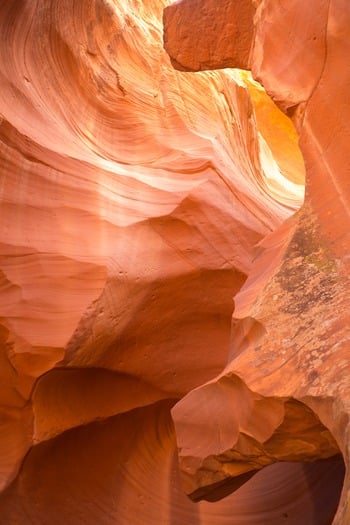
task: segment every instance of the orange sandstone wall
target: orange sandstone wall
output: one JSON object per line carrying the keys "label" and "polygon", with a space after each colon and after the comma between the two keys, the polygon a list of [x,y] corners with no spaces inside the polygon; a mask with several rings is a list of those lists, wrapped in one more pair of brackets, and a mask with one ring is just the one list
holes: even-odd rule
{"label": "orange sandstone wall", "polygon": [[[303,201],[303,159],[297,149],[295,129],[247,73],[234,70],[185,73],[176,71],[163,47],[163,0],[14,1],[0,4],[0,289],[0,524],[219,525],[263,524],[328,525],[338,506],[347,455],[346,426],[346,267],[347,239],[345,171],[346,108],[340,106],[346,91],[346,70],[338,92],[332,82],[347,41],[339,5],[327,14],[322,3],[311,24],[311,10],[295,1],[283,13],[267,1],[231,4],[220,1],[204,10],[190,8],[196,20],[175,22],[186,2],[165,10],[166,47],[189,43],[189,57],[210,69],[226,66],[249,67],[285,112],[295,116],[307,173],[307,202],[296,218],[290,218]],[[331,100],[336,108],[320,136],[315,134],[324,115],[318,108]],[[300,31],[313,56],[304,64],[295,44]],[[199,19],[212,20],[224,12],[211,34]],[[282,53],[269,63],[274,46]],[[302,68],[300,75],[291,75],[295,64]],[[291,61],[283,75],[284,55]],[[332,222],[341,201],[337,226]],[[219,33],[226,52],[216,43]],[[338,523],[347,522],[340,509]],[[281,31],[269,30],[275,22]]]}
{"label": "orange sandstone wall", "polygon": [[[211,496],[215,477],[226,487],[243,473],[251,473],[269,463],[282,460],[307,461],[335,454],[329,441],[327,445],[321,440],[334,436],[347,465],[349,460],[349,308],[349,189],[348,176],[350,168],[349,143],[349,98],[350,72],[347,59],[350,49],[350,4],[341,0],[315,2],[262,0],[233,2],[204,0],[196,20],[190,1],[184,0],[167,9],[164,15],[165,33],[164,42],[174,65],[190,71],[230,66],[250,69],[278,105],[295,123],[306,168],[306,202],[297,214],[260,243],[260,252],[244,286],[235,299],[234,324],[229,362],[219,376],[184,398],[174,411],[183,474],[189,494]],[[213,412],[217,406],[237,407],[229,420],[222,412],[216,421],[217,435],[202,440],[195,453],[193,441],[196,432],[199,439],[212,425],[203,411],[198,412],[189,429],[187,421],[192,407],[201,405],[209,396]],[[349,482],[347,477],[336,517],[317,516],[302,522],[316,524],[349,524]],[[236,41],[239,58],[221,40],[216,27],[221,27],[225,38]],[[246,27],[243,51],[235,28],[241,23]],[[216,44],[197,48],[191,36],[201,33],[203,41]],[[320,421],[329,431],[316,431]],[[247,399],[246,410],[242,409],[242,397]],[[210,11],[212,15],[210,25],[205,14]],[[316,498],[318,509],[324,502]],[[329,480],[330,491],[336,480]],[[202,475],[206,467],[210,474]]]}

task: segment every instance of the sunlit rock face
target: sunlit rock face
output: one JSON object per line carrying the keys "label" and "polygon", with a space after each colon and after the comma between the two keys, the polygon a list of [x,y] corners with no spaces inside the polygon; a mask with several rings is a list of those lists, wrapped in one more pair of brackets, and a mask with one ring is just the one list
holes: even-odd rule
{"label": "sunlit rock face", "polygon": [[[251,70],[255,79],[259,80],[276,103],[295,123],[306,168],[306,201],[299,212],[263,240],[247,281],[236,298],[230,356],[222,374],[189,394],[173,410],[181,457],[180,462],[188,494],[208,498],[220,481],[221,488],[239,484],[266,464],[282,461],[312,461],[316,458],[332,457],[335,451],[324,439],[335,438],[338,449],[349,464],[349,413],[350,409],[349,356],[349,232],[350,112],[349,99],[350,71],[347,58],[350,51],[350,3],[341,0],[316,2],[263,0],[252,2],[245,0],[235,2],[204,0],[196,21],[194,13],[189,16],[190,0],[184,0],[168,8],[164,13],[165,34],[164,41],[175,66],[188,71],[240,66]],[[300,523],[347,525],[350,521],[349,498],[349,479],[345,478],[342,495],[335,518],[318,516],[301,518]],[[221,42],[215,27],[222,27],[224,34],[237,38],[236,28],[241,19],[250,41],[245,40],[243,53],[239,60]],[[208,398],[215,417],[216,434],[203,409],[203,400]],[[195,47],[192,36],[200,33],[217,46]],[[211,24],[207,24],[205,12],[212,12]],[[225,15],[233,2],[232,20]],[[316,505],[323,506],[322,498],[315,497]],[[252,8],[254,29],[250,30]],[[211,428],[212,440],[205,430]],[[323,431],[316,429],[324,424]]]}
{"label": "sunlit rock face", "polygon": [[[0,522],[6,525],[49,524],[188,525],[262,524],[262,515],[269,524],[329,523],[335,513],[343,481],[345,452],[341,416],[346,413],[339,403],[337,423],[331,424],[338,396],[323,403],[305,382],[303,395],[298,393],[300,381],[311,373],[311,383],[324,372],[281,367],[282,379],[271,379],[271,388],[254,383],[267,377],[273,358],[265,364],[265,347],[255,356],[255,341],[270,331],[269,322],[293,327],[289,312],[277,317],[271,297],[261,301],[261,308],[271,308],[268,320],[250,310],[265,281],[274,287],[275,256],[282,260],[296,221],[290,218],[303,201],[303,159],[296,146],[297,135],[291,123],[247,72],[234,70],[186,73],[176,71],[163,47],[163,0],[85,0],[25,0],[0,2],[0,280],[2,299],[0,306]],[[215,64],[245,67],[251,56],[251,42],[257,30],[253,22],[255,3],[249,4],[241,20],[240,3],[224,12],[234,26],[228,28],[226,43],[235,63],[223,62],[219,47]],[[330,286],[342,286],[332,278],[342,257],[323,262],[329,252],[316,248],[322,266],[331,275]],[[278,337],[272,331],[271,356],[281,357]],[[259,51],[254,69],[269,70]],[[201,29],[192,56],[208,38]],[[335,204],[325,176],[323,194]],[[265,11],[261,2],[259,20],[273,23]],[[257,242],[266,249],[255,262]],[[312,274],[317,286],[321,280],[317,265]],[[243,456],[240,472],[235,471],[238,453]],[[250,364],[238,367],[238,353]],[[324,146],[314,149],[316,165]],[[285,98],[274,96],[282,109]],[[259,39],[268,33],[259,25]],[[241,46],[231,45],[239,37]]]}

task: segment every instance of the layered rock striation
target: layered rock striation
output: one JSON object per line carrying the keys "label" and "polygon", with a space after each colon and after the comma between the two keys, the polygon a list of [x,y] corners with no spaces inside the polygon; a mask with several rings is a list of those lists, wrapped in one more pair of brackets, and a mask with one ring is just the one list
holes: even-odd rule
{"label": "layered rock striation", "polygon": [[[347,239],[346,174],[347,166],[346,68],[339,71],[347,44],[347,5],[322,3],[315,18],[311,8],[297,1],[285,6],[270,1],[177,3],[164,10],[165,46],[172,59],[163,48],[163,0],[88,0],[84,2],[26,0],[5,2],[0,7],[0,268],[2,301],[0,307],[0,522],[6,524],[87,524],[256,525],[281,523],[323,525],[331,523],[339,502],[347,459]],[[346,524],[346,479],[336,522]],[[213,71],[221,67],[250,68],[280,109],[248,72],[236,70]],[[307,173],[306,202],[295,216],[303,200],[304,159]],[[298,149],[291,114],[297,127],[302,155]]]}

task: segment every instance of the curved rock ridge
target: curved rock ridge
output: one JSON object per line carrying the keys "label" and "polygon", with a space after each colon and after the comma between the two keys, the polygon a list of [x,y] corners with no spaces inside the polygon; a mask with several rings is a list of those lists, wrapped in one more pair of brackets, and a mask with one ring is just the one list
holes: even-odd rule
{"label": "curved rock ridge", "polygon": [[[195,500],[203,498],[216,501],[221,494],[223,484],[227,479],[232,487],[238,487],[259,470],[278,461],[301,461],[305,462],[328,458],[339,455],[340,451],[334,438],[315,414],[306,404],[291,398],[264,397],[251,391],[238,376],[225,374],[221,378],[191,392],[173,408],[172,413],[175,424],[185,491]],[[206,433],[201,435],[198,430],[206,427]],[[212,414],[208,423],[208,413]]]}
{"label": "curved rock ridge", "polygon": [[[162,43],[162,0],[88,0],[80,3],[66,0],[27,0],[0,3],[0,279],[2,298],[0,309],[0,490],[0,520],[7,524],[48,523],[156,523],[161,508],[164,523],[226,524],[241,502],[233,497],[211,506],[205,502],[195,505],[181,492],[170,408],[186,394],[217,375],[226,364],[230,340],[233,299],[250,273],[256,244],[275,229],[300,206],[303,196],[302,163],[298,155],[295,134],[289,123],[248,75],[237,70],[183,75],[173,69]],[[301,465],[276,472],[276,479],[296,480],[299,472],[305,486],[320,470],[322,479],[327,479],[323,466],[308,470]],[[271,114],[278,125],[283,146],[278,153],[269,124]],[[256,479],[244,495],[267,483],[264,477]],[[145,515],[134,509],[144,504]]]}
{"label": "curved rock ridge", "polygon": [[[232,20],[226,18],[226,11],[234,2],[204,0],[204,12],[212,10],[211,25],[203,15],[198,14],[196,30],[191,29],[194,21],[188,14],[190,1],[182,0],[164,11],[165,34],[164,41],[175,65],[181,55],[181,70],[203,69],[194,65],[203,51],[206,56],[202,63],[210,69],[221,67],[244,67],[251,70],[254,78],[262,84],[275,102],[295,123],[306,168],[306,188],[305,203],[299,212],[262,241],[247,281],[235,298],[231,351],[226,367],[217,378],[188,394],[174,410],[176,431],[180,441],[180,455],[191,448],[195,430],[186,434],[185,418],[195,418],[201,398],[211,397],[212,414],[224,405],[228,411],[240,405],[241,394],[231,395],[238,377],[250,391],[266,400],[275,398],[280,404],[287,398],[304,404],[335,439],[347,465],[349,461],[349,429],[350,395],[348,347],[349,339],[347,298],[349,294],[349,192],[348,175],[350,167],[349,140],[350,109],[347,94],[350,83],[350,72],[346,59],[350,49],[350,5],[341,0],[315,2],[262,0],[256,2],[236,1]],[[223,416],[216,426],[217,433],[207,450],[205,443],[213,421],[199,413],[197,426],[198,450],[191,460],[205,466],[213,455],[241,452],[241,462],[249,462],[252,455],[249,447],[241,451],[239,442],[221,442],[230,420]],[[254,31],[247,30],[250,41],[239,61],[221,42],[215,28],[221,27],[228,39],[231,34],[231,46],[239,52],[241,43],[237,42],[234,27],[243,15],[244,26],[251,27],[245,17],[254,5]],[[349,497],[349,479],[346,475],[336,517],[315,516],[299,523],[346,525],[350,522]],[[192,464],[190,493],[210,494],[213,477],[230,477],[224,460],[222,467],[211,465],[205,482]],[[324,451],[320,441],[326,435],[324,430],[312,438],[313,444],[308,452],[304,451],[304,460],[319,447],[317,454],[322,458]],[[199,51],[192,38],[199,33],[209,42],[216,41],[216,47],[204,46]],[[184,480],[188,478],[186,452],[181,461]],[[260,454],[266,445],[263,437],[258,439]],[[226,394],[221,388],[225,381],[230,387]],[[280,452],[290,441],[286,437]],[[297,454],[298,446],[292,446],[293,453]],[[232,480],[227,479],[227,487],[232,486]]]}
{"label": "curved rock ridge", "polygon": [[[262,516],[268,515],[270,524],[277,525],[285,521],[297,525],[303,519],[311,521],[315,515],[328,518],[334,513],[333,498],[339,490],[343,474],[343,466],[338,457],[309,464],[284,462],[276,464],[261,471],[235,493],[216,503],[201,502],[195,504],[183,494],[178,477],[176,441],[169,409],[174,405],[174,401],[164,400],[151,406],[134,410],[108,419],[102,422],[96,422],[70,430],[54,439],[41,443],[31,450],[16,481],[0,495],[1,517],[5,523],[61,524],[110,523],[142,525],[146,523],[192,524],[197,525],[232,524],[237,525],[248,522],[254,525],[260,525]],[[315,498],[310,498],[309,485],[315,486]],[[278,490],[279,505],[273,504]],[[324,502],[316,506],[317,498]]]}

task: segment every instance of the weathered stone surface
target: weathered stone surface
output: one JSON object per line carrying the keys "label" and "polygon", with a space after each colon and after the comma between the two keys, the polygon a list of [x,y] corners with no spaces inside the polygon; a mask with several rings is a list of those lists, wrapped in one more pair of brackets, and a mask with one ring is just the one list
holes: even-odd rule
{"label": "weathered stone surface", "polygon": [[166,30],[164,36],[164,46],[176,68],[185,71],[197,71],[235,66],[244,70],[249,66],[251,47],[254,31],[253,17],[255,12],[254,5],[254,0],[238,0],[234,1],[220,0],[193,0],[189,2],[175,2],[168,8],[164,10],[163,22]]}
{"label": "weathered stone surface", "polygon": [[[350,167],[349,132],[350,108],[346,94],[350,84],[350,71],[345,58],[350,50],[350,8],[347,2],[278,2],[263,0],[257,3],[254,17],[255,31],[252,37],[250,58],[246,64],[276,102],[295,122],[306,167],[306,191],[305,204],[295,217],[260,242],[260,252],[244,287],[236,297],[230,360],[219,377],[189,394],[173,410],[178,435],[183,475],[188,481],[187,492],[195,494],[199,489],[202,497],[210,496],[213,481],[220,478],[232,484],[232,473],[248,472],[278,458],[266,448],[277,431],[280,438],[275,442],[282,459],[286,447],[294,461],[332,456],[336,449],[321,444],[330,432],[337,441],[337,447],[347,462],[349,457],[349,401],[350,395],[348,345],[349,248],[348,175]],[[189,2],[185,0],[167,8],[165,23],[167,50],[175,50],[176,30],[173,16],[178,21],[185,19]],[[334,523],[349,523],[348,497],[349,482],[346,478],[342,497]],[[211,62],[210,51],[205,61],[208,67],[240,67],[240,61],[227,63],[227,54],[223,46],[221,66],[218,60],[220,52],[217,48]],[[220,44],[219,34],[215,35],[215,29],[199,16],[197,31]],[[212,422],[199,407],[210,398],[211,411],[216,413],[216,434],[210,437]],[[193,45],[194,57],[186,63],[182,60],[182,68],[192,70],[198,51]],[[290,403],[301,412],[290,420],[286,406]],[[301,426],[311,415],[310,408],[318,420],[305,429]],[[216,15],[229,31],[224,11],[218,8]],[[299,523],[329,523],[328,518],[321,518]],[[268,441],[260,431],[259,420],[264,421],[263,430],[269,433]],[[266,406],[272,398],[277,405],[266,412]],[[278,414],[282,409],[284,422],[278,427]],[[178,53],[182,52],[183,41],[178,39]],[[188,39],[192,33],[184,20]],[[244,401],[248,387],[251,401]],[[294,427],[296,442],[289,431]],[[204,479],[201,473],[201,468],[207,472]],[[237,390],[237,380],[242,386]],[[191,421],[190,430],[186,418]]]}

